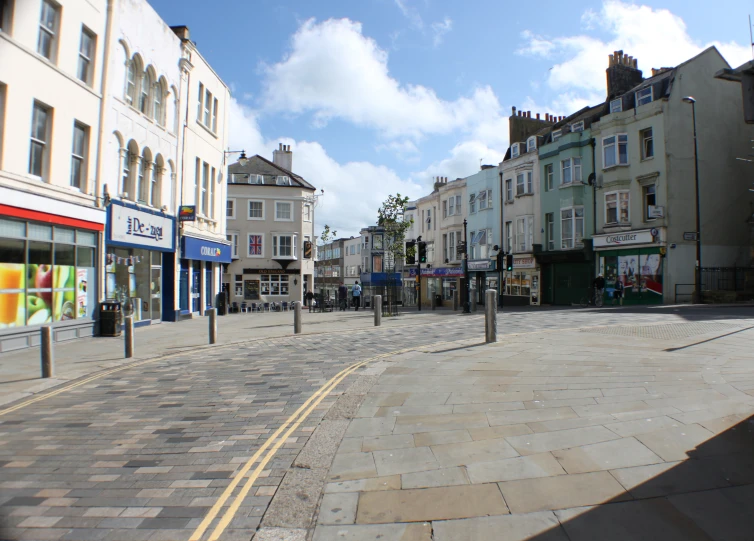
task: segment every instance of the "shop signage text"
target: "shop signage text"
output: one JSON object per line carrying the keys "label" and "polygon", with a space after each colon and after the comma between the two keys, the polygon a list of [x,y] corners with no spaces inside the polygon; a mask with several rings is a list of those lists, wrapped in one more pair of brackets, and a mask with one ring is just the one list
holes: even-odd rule
{"label": "shop signage text", "polygon": [[495,270],[495,261],[491,260],[472,260],[468,262],[468,266],[469,270],[478,271],[491,271]]}
{"label": "shop signage text", "polygon": [[603,235],[594,236],[594,247],[619,246],[641,244],[648,244],[654,242],[654,237],[650,230],[645,230],[641,231],[633,231]]}
{"label": "shop signage text", "polygon": [[514,257],[513,266],[515,268],[532,268],[536,266],[534,257],[530,256],[525,257]]}
{"label": "shop signage text", "polygon": [[179,222],[192,222],[196,220],[196,205],[181,205],[179,208]]}
{"label": "shop signage text", "polygon": [[[428,269],[424,268],[421,269],[421,276],[426,277],[464,277],[463,269],[459,267],[450,267],[446,268],[432,268]],[[416,276],[416,268],[409,268],[409,276]]]}
{"label": "shop signage text", "polygon": [[263,269],[243,268],[243,274],[268,274],[272,275],[273,274],[277,275],[286,274],[300,274],[300,269]]}
{"label": "shop signage text", "polygon": [[231,246],[207,240],[184,236],[182,239],[182,257],[186,259],[209,261],[215,261],[225,263],[231,263]]}
{"label": "shop signage text", "polygon": [[172,251],[174,247],[174,220],[170,217],[146,212],[112,203],[109,207],[108,241],[143,247],[149,249],[154,249],[164,251]]}

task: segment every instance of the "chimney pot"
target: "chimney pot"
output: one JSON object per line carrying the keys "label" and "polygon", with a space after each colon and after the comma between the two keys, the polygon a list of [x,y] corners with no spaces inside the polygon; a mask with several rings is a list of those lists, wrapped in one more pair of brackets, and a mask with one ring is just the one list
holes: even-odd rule
{"label": "chimney pot", "polygon": [[539,120],[540,120],[540,115],[538,112],[536,115],[536,119]]}
{"label": "chimney pot", "polygon": [[516,107],[514,106],[512,106],[512,116],[516,116]]}

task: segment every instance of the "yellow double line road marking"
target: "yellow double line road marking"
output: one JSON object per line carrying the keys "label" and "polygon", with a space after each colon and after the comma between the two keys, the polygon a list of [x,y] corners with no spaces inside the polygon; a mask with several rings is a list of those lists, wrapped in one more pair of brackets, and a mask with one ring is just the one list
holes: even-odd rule
{"label": "yellow double line road marking", "polygon": [[[190,537],[189,541],[199,541],[215,519],[220,514],[221,510],[243,478],[263,453],[275,442],[273,446],[252,473],[229,507],[225,512],[217,525],[209,537],[207,541],[217,541],[228,526],[263,469],[289,437],[330,392],[345,378],[359,368],[373,361],[411,351],[415,351],[427,346],[416,346],[378,355],[352,365],[339,372],[309,398],[273,433],[236,474],[231,482]],[[451,342],[436,342],[432,347]],[[283,431],[285,432],[282,437],[278,438]]]}

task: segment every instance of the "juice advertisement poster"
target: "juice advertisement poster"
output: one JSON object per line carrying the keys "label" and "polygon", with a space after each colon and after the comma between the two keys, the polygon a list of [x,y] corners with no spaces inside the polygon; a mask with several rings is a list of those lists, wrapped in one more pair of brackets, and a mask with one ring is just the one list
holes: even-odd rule
{"label": "juice advertisement poster", "polygon": [[24,325],[24,321],[26,309],[25,295],[24,291],[25,285],[25,264],[16,264],[2,263],[0,266],[0,329]]}

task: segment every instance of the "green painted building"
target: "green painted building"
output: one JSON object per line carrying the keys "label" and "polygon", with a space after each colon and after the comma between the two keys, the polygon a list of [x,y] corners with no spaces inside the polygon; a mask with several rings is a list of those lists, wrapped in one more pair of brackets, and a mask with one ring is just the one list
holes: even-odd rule
{"label": "green painted building", "polygon": [[586,295],[594,277],[594,259],[591,238],[594,233],[594,206],[593,187],[589,180],[594,168],[595,159],[591,133],[591,124],[599,119],[604,111],[604,103],[594,107],[588,107],[568,117],[562,119],[552,127],[539,151],[542,244],[534,246],[534,256],[541,268],[541,292],[543,304],[566,305],[576,303]]}

